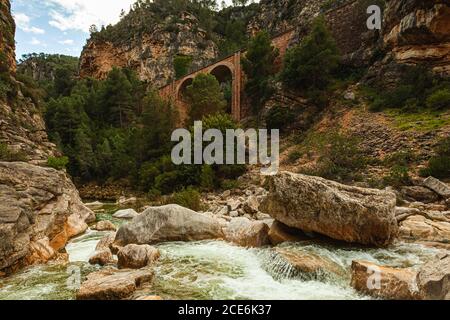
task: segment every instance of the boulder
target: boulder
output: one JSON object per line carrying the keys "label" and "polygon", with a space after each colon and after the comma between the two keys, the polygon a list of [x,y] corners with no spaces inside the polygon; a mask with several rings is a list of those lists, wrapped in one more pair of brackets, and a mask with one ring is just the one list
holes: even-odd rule
{"label": "boulder", "polygon": [[104,203],[103,203],[99,201],[94,201],[96,202],[86,203],[85,206],[92,210],[98,210],[103,208],[104,207]]}
{"label": "boulder", "polygon": [[160,255],[159,250],[151,246],[147,245],[140,245],[130,244],[122,248],[118,253],[118,268],[121,269],[129,268],[130,269],[140,269],[152,264],[159,259]]}
{"label": "boulder", "polygon": [[114,241],[116,234],[115,232],[109,232],[100,240],[96,247],[96,250],[99,251],[107,249],[111,249],[110,248]]}
{"label": "boulder", "polygon": [[95,214],[83,204],[75,187],[65,172],[26,163],[12,162],[0,162],[0,270],[12,269],[16,270],[34,263],[42,263],[46,260],[59,257],[54,253],[62,250],[70,239],[86,231],[89,223],[95,221]]}
{"label": "boulder", "polygon": [[398,228],[395,214],[396,196],[392,192],[348,186],[321,178],[285,172],[268,177],[266,184],[270,189],[270,193],[262,204],[261,211],[268,213],[275,219],[290,227],[300,229],[306,232],[314,232],[325,235],[331,238],[352,243],[358,243],[366,245],[385,246],[393,242],[398,232]]}
{"label": "boulder", "polygon": [[410,269],[401,269],[379,266],[369,262],[361,261],[353,261],[352,266],[352,277],[351,284],[353,288],[360,292],[377,298],[395,300],[416,300],[420,298],[416,280],[417,273]]}
{"label": "boulder", "polygon": [[417,276],[417,280],[420,292],[421,297],[426,300],[450,300],[450,255],[445,254],[436,261],[432,261],[423,266]]}
{"label": "boulder", "polygon": [[431,220],[424,216],[420,215],[411,216],[400,222],[399,236],[403,239],[408,240],[420,241],[443,242],[447,242],[450,238],[450,223],[448,222],[435,221]]}
{"label": "boulder", "polygon": [[406,200],[410,200],[417,201],[425,203],[431,203],[435,202],[439,200],[439,196],[436,193],[429,189],[425,187],[419,186],[407,186],[401,188],[401,193],[404,198],[406,198]]}
{"label": "boulder", "polygon": [[133,219],[139,215],[134,209],[122,209],[124,210],[120,210],[113,214],[114,219],[115,218],[122,219]]}
{"label": "boulder", "polygon": [[87,276],[87,280],[83,282],[76,296],[77,300],[121,300],[129,298],[137,289],[147,283],[151,282],[153,278],[153,272],[149,270],[117,270],[111,268],[92,273]]}
{"label": "boulder", "polygon": [[129,223],[120,227],[115,238],[115,245],[124,246],[128,244],[151,244],[172,241],[194,241],[223,238],[222,226],[219,220],[215,218],[200,214],[189,209],[176,205],[165,205],[167,206],[153,207],[148,209],[134,219]]}
{"label": "boulder", "polygon": [[242,205],[240,201],[236,199],[232,199],[228,201],[227,200],[227,204],[229,211],[238,211],[236,210],[242,206],[240,205]]}
{"label": "boulder", "polygon": [[259,205],[260,205],[256,196],[250,196],[246,201],[244,204],[244,210],[246,213],[253,214],[257,213],[259,209]]}
{"label": "boulder", "polygon": [[116,227],[111,221],[106,220],[104,221],[99,221],[96,225],[92,227],[93,230],[102,231],[116,231],[117,228]]}
{"label": "boulder", "polygon": [[109,249],[99,250],[101,251],[96,251],[93,256],[90,257],[89,262],[90,264],[95,265],[105,266],[106,265],[115,263],[111,250],[108,248]]}
{"label": "boulder", "polygon": [[271,226],[269,232],[269,238],[273,246],[286,242],[296,242],[309,239],[304,233],[297,229],[291,228],[276,220],[275,220]]}
{"label": "boulder", "polygon": [[121,196],[117,202],[117,204],[121,206],[132,205],[136,203],[137,202],[137,198],[136,197],[132,197],[128,198]]}
{"label": "boulder", "polygon": [[236,244],[243,247],[261,247],[270,244],[268,235],[269,227],[264,223],[260,221],[252,221],[244,217],[239,218],[235,218],[224,228],[225,240]]}
{"label": "boulder", "polygon": [[450,188],[448,185],[433,177],[428,177],[428,178],[424,180],[423,185],[428,188],[435,192],[437,194],[445,199],[449,199],[450,197]]}
{"label": "boulder", "polygon": [[345,274],[345,270],[338,264],[330,260],[315,254],[311,253],[290,250],[288,249],[281,249],[279,248],[275,250],[277,264],[280,262],[283,269],[286,265],[289,267],[291,275],[296,276],[300,274],[308,278],[312,278],[316,279],[324,276],[325,275],[337,275],[341,276]]}

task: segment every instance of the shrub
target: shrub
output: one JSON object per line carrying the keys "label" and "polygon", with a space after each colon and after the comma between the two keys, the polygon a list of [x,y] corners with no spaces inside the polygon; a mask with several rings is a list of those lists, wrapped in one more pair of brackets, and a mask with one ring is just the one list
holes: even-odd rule
{"label": "shrub", "polygon": [[357,179],[359,171],[366,167],[367,161],[359,147],[359,139],[344,134],[334,133],[327,133],[310,137],[306,144],[307,144],[305,152],[316,151],[318,158],[316,169],[305,171],[305,173],[319,176],[325,178],[340,181],[347,181]]}
{"label": "shrub", "polygon": [[203,190],[208,191],[214,189],[215,185],[215,173],[212,167],[208,165],[203,165],[202,168],[200,178],[200,185]]}
{"label": "shrub", "polygon": [[295,120],[295,113],[289,108],[286,107],[274,106],[268,113],[266,117],[266,125],[268,129],[279,129],[280,131],[284,131],[288,129],[289,125],[291,125]]}
{"label": "shrub", "polygon": [[174,65],[175,75],[176,79],[179,79],[188,74],[190,68],[192,63],[192,57],[190,56],[180,55],[176,55],[174,58]]}
{"label": "shrub", "polygon": [[440,141],[438,145],[435,150],[436,155],[430,159],[429,163],[427,168],[421,171],[421,176],[433,176],[441,179],[450,178],[450,137],[446,137]]}
{"label": "shrub", "polygon": [[57,170],[61,170],[66,169],[66,168],[69,163],[69,158],[65,156],[61,157],[49,157],[47,161],[47,166],[51,168],[53,168]]}
{"label": "shrub", "polygon": [[221,182],[221,189],[226,190],[238,189],[240,186],[240,185],[239,181],[235,180],[230,180],[226,179]]}
{"label": "shrub", "polygon": [[432,109],[440,110],[445,108],[449,108],[450,110],[450,89],[445,88],[436,91],[429,96],[426,101],[427,106]]}
{"label": "shrub", "polygon": [[187,187],[189,188],[184,189],[181,191],[172,195],[166,202],[168,204],[176,204],[186,208],[188,208],[194,211],[200,211],[201,209],[201,196],[199,192],[195,189],[191,187]]}
{"label": "shrub", "polygon": [[300,151],[296,150],[295,150],[291,152],[290,152],[288,156],[288,159],[287,159],[289,163],[293,163],[295,162],[302,157],[302,153]]}
{"label": "shrub", "polygon": [[409,173],[409,168],[405,166],[397,165],[395,165],[391,170],[389,175],[385,177],[384,177],[383,181],[385,185],[396,187],[400,187],[406,185],[410,185],[411,183],[411,179]]}

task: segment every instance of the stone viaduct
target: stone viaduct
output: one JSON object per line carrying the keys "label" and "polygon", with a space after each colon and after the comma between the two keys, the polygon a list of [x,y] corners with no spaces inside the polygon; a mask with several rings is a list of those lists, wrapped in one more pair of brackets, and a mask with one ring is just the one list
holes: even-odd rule
{"label": "stone viaduct", "polygon": [[[179,110],[180,118],[183,122],[187,119],[189,106],[184,96],[186,88],[190,85],[195,77],[201,73],[205,73],[214,75],[220,83],[231,82],[232,86],[232,99],[230,112],[235,120],[240,121],[243,117],[243,111],[241,107],[242,94],[245,83],[245,75],[242,70],[241,63],[242,56],[245,55],[245,51],[241,50],[231,55],[193,72],[180,79],[174,81],[164,87],[160,88],[159,92],[161,96],[167,99],[171,99]],[[289,44],[294,34],[294,30],[290,30],[272,38],[272,45],[278,49],[280,53],[277,64],[281,65],[281,62],[287,50]]]}

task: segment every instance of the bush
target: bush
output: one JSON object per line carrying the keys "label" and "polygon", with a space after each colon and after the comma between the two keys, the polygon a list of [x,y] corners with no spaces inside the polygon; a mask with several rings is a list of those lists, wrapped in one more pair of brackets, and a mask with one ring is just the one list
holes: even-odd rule
{"label": "bush", "polygon": [[293,163],[295,162],[302,157],[302,153],[300,151],[296,150],[295,150],[291,152],[290,152],[288,156],[288,159],[287,159],[289,163]]}
{"label": "bush", "polygon": [[280,131],[284,131],[288,129],[291,124],[295,122],[295,114],[290,108],[286,107],[274,106],[268,113],[266,117],[266,123],[267,129],[279,129]]}
{"label": "bush", "polygon": [[450,109],[450,89],[441,89],[436,91],[429,96],[426,101],[427,106],[432,109],[438,110],[445,109],[445,108]]}
{"label": "bush", "polygon": [[327,133],[325,134],[317,135],[310,137],[306,143],[307,145],[304,151],[309,153],[312,149],[316,152],[318,156],[317,164],[315,169],[306,171],[305,173],[339,181],[345,182],[356,179],[358,176],[359,171],[366,167],[367,161],[359,147],[359,139],[344,134],[334,133]]}
{"label": "bush", "polygon": [[397,165],[395,165],[391,170],[389,175],[385,177],[384,178],[383,180],[384,184],[388,186],[399,187],[406,185],[410,185],[411,183],[411,179],[409,173],[409,168],[405,166]]}
{"label": "bush", "polygon": [[190,56],[180,55],[176,55],[174,58],[174,65],[175,75],[176,79],[179,79],[188,74],[190,68],[192,63],[192,57]]}
{"label": "bush", "polygon": [[203,165],[202,168],[200,178],[200,185],[203,190],[208,191],[214,189],[215,185],[215,173],[212,167],[208,165]]}
{"label": "bush", "polygon": [[69,163],[69,158],[65,156],[61,157],[49,157],[47,161],[47,166],[51,168],[53,168],[57,170],[61,170],[66,169],[66,168]]}
{"label": "bush", "polygon": [[430,159],[429,163],[427,168],[421,171],[421,176],[432,176],[436,178],[443,179],[450,178],[450,136],[441,140],[435,150],[436,155]]}
{"label": "bush", "polygon": [[179,192],[174,194],[167,200],[166,199],[166,204],[176,204],[186,208],[188,208],[194,211],[200,211],[201,209],[201,196],[199,192],[195,189],[191,187],[189,187]]}

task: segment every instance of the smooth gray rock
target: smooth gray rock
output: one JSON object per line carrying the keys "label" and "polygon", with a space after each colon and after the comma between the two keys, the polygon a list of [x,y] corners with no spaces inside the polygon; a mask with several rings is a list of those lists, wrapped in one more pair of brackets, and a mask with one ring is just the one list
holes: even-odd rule
{"label": "smooth gray rock", "polygon": [[220,221],[209,216],[203,215],[178,205],[167,205],[165,206],[149,208],[129,223],[124,225],[118,230],[115,241],[115,245],[124,246],[128,244],[152,244],[171,241],[193,241],[222,238],[223,234]]}

